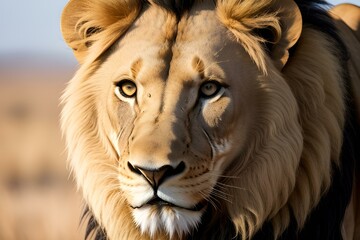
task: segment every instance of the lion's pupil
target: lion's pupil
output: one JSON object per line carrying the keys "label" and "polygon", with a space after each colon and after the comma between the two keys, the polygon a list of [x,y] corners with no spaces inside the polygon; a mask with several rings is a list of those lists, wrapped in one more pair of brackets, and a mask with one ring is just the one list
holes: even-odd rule
{"label": "lion's pupil", "polygon": [[217,85],[214,83],[208,83],[204,85],[203,86],[201,89],[202,94],[204,94],[206,96],[210,96],[216,93],[217,89]]}
{"label": "lion's pupil", "polygon": [[128,82],[126,83],[125,83],[121,86],[121,90],[126,97],[132,97],[136,92],[136,87],[134,83]]}

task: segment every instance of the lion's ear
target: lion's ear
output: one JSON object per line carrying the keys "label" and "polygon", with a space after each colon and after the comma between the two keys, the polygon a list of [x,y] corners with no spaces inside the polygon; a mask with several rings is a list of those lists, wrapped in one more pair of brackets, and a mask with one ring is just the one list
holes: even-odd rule
{"label": "lion's ear", "polygon": [[289,56],[289,50],[298,40],[301,34],[302,28],[302,18],[300,10],[294,0],[217,0],[217,14],[220,20],[234,35],[236,39],[244,48],[258,67],[266,74],[267,65],[263,56],[264,52],[260,43],[264,43],[268,54],[273,59],[274,63],[279,69],[283,68],[287,61]]}
{"label": "lion's ear", "polygon": [[88,54],[89,48],[98,41],[105,38],[107,39],[105,48],[112,44],[131,24],[137,16],[141,8],[140,1],[118,0],[70,0],[63,10],[61,21],[61,31],[64,39],[69,46],[73,49],[75,56],[81,64]]}
{"label": "lion's ear", "polygon": [[275,65],[280,69],[284,67],[289,57],[289,50],[298,40],[301,34],[302,30],[302,18],[301,13],[296,3],[292,0],[276,0],[275,3],[275,8],[278,9],[281,28],[281,33],[271,50],[271,56],[274,61]]}
{"label": "lion's ear", "polygon": [[71,47],[73,51],[75,56],[79,62],[82,62],[82,59],[85,57],[87,49],[90,43],[87,44],[84,40],[87,38],[80,31],[81,24],[79,21],[84,14],[85,16],[86,9],[86,5],[84,1],[71,0],[65,7],[62,14],[61,21],[61,31],[64,39],[67,44]]}

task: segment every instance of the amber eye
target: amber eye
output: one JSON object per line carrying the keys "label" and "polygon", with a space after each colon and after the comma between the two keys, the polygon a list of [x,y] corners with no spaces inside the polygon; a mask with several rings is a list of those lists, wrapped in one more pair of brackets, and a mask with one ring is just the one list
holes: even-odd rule
{"label": "amber eye", "polygon": [[219,91],[222,87],[218,82],[214,81],[210,81],[202,84],[200,88],[200,93],[202,97],[209,98],[215,96]]}
{"label": "amber eye", "polygon": [[125,97],[127,98],[131,98],[135,96],[137,89],[136,85],[133,81],[129,80],[123,80],[119,82],[116,85],[120,94]]}

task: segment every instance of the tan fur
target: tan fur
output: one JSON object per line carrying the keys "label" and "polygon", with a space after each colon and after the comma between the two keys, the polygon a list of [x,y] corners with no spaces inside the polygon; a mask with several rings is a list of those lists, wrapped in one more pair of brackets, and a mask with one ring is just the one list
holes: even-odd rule
{"label": "tan fur", "polygon": [[[302,26],[298,8],[292,0],[266,0],[228,1],[218,0],[216,8],[212,1],[199,1],[178,21],[176,16],[157,6],[141,7],[137,1],[118,1],[72,0],[64,12],[62,27],[65,39],[83,64],[68,86],[63,96],[62,127],[66,138],[71,168],[92,212],[111,239],[168,239],[181,239],[190,229],[171,231],[165,229],[172,227],[164,220],[153,233],[149,230],[142,233],[131,206],[136,207],[153,191],[146,180],[129,169],[128,163],[148,169],[159,169],[167,164],[175,168],[182,161],[186,166],[184,172],[165,181],[159,188],[175,205],[190,208],[205,199],[217,209],[223,209],[244,239],[252,236],[266,220],[273,223],[276,238],[289,225],[291,209],[300,227],[305,223],[307,217],[331,183],[331,164],[338,165],[344,121],[344,108],[341,68],[334,53],[332,41],[321,32]],[[202,83],[209,80],[215,80],[229,86],[222,88],[216,97],[206,100],[199,100],[199,89]],[[116,83],[123,79],[132,79],[137,85],[136,99],[128,99],[115,94]],[[268,57],[261,44],[267,40],[253,34],[252,28],[271,28],[275,36],[273,52]],[[148,217],[157,221],[161,213],[158,208],[152,207]],[[168,217],[175,215],[174,207],[162,207]],[[295,55],[288,59],[288,49],[297,42]],[[94,26],[101,29],[89,36],[84,33]],[[186,210],[178,210],[185,215],[199,214]],[[196,228],[196,220],[190,227]]]}
{"label": "tan fur", "polygon": [[344,3],[345,4],[341,4],[337,5],[331,9],[331,13],[333,14],[335,18],[340,19],[345,22],[347,26],[351,28],[359,41],[360,41],[360,7],[357,6],[352,4]]}

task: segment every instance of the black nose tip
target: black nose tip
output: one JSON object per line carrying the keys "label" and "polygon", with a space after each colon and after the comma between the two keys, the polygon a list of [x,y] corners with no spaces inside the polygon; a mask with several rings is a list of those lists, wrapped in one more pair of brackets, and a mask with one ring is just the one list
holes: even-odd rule
{"label": "black nose tip", "polygon": [[157,189],[159,185],[169,178],[177,175],[181,173],[185,170],[185,164],[186,163],[182,162],[175,167],[175,168],[170,165],[165,165],[159,168],[153,169],[146,168],[139,166],[133,165],[129,162],[128,161],[128,166],[131,171],[138,174],[143,176],[149,183],[154,189]]}

